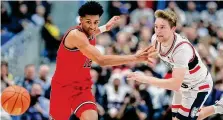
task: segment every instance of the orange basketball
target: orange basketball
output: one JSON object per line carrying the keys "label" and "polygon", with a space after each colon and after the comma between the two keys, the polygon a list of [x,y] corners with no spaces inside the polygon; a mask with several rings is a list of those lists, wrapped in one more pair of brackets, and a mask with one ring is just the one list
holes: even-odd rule
{"label": "orange basketball", "polygon": [[29,107],[30,103],[30,96],[28,92],[25,88],[19,86],[13,85],[14,86],[10,86],[5,89],[4,90],[1,95],[1,104],[4,110],[10,114],[13,115],[20,115],[24,113]]}

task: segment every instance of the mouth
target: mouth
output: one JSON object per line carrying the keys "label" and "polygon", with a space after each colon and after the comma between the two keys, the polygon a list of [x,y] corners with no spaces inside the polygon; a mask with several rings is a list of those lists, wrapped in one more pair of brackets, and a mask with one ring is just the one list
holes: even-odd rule
{"label": "mouth", "polygon": [[94,32],[95,30],[96,29],[91,29],[88,31]]}
{"label": "mouth", "polygon": [[157,35],[157,38],[163,38],[165,36],[161,35]]}

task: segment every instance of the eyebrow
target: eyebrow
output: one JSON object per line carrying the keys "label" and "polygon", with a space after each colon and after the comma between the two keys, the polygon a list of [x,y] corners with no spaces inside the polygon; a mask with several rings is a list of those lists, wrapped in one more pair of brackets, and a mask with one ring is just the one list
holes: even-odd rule
{"label": "eyebrow", "polygon": [[[167,26],[165,25],[159,25],[162,26]],[[157,24],[154,25],[157,26]]]}
{"label": "eyebrow", "polygon": [[[85,19],[90,21],[92,20],[90,19]],[[94,20],[98,22],[100,20]]]}

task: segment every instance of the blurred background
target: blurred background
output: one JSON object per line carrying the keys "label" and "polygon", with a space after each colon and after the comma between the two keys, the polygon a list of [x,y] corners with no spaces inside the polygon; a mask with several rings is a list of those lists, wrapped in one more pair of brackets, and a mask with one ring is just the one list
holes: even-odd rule
{"label": "blurred background", "polygon": [[[79,23],[77,12],[80,6],[87,1],[25,1],[21,0],[19,1],[1,1],[1,92],[7,87],[14,84],[22,86],[29,90],[31,97],[31,104],[26,113],[20,116],[10,116],[1,109],[1,120],[45,120],[49,119],[49,108],[50,88],[51,78],[55,69],[55,59],[61,38],[68,28]],[[150,44],[150,39],[154,32],[154,12],[158,9],[169,9],[175,11],[179,18],[179,22],[177,26],[177,32],[186,36],[195,47],[211,73],[214,81],[214,87],[212,92],[204,106],[212,105],[223,96],[223,1],[210,2],[206,1],[204,2],[198,1],[194,2],[182,1],[175,2],[163,1],[99,1],[104,8],[104,13],[101,18],[101,25],[105,24],[113,15],[120,15],[121,19],[119,23],[110,31],[97,36],[97,43],[96,47],[100,50],[102,54],[112,54],[123,55],[134,54],[137,50]],[[171,78],[171,71],[157,58],[153,64],[143,63],[138,64],[134,63],[112,67],[101,67],[94,63],[91,70],[92,79],[94,83],[93,90],[97,101],[99,116],[99,120],[171,120],[171,104],[172,92],[167,90],[144,84],[126,81],[126,75],[132,71],[140,71],[146,74],[160,78]],[[209,120],[223,120],[223,115],[214,115],[206,119]]]}

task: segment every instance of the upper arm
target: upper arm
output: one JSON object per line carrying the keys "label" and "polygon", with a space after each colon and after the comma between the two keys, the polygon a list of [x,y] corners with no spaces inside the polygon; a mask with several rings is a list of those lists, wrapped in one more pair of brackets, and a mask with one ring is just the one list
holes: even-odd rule
{"label": "upper arm", "polygon": [[84,55],[90,59],[98,63],[99,65],[100,63],[100,58],[102,55],[97,48],[90,44],[88,39],[85,34],[77,30],[74,30],[70,32],[66,39],[67,39],[68,43],[75,47],[77,47],[83,54]]}

